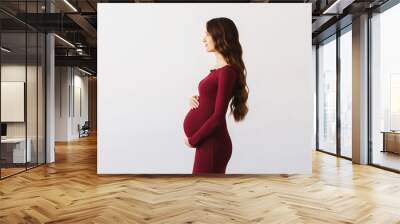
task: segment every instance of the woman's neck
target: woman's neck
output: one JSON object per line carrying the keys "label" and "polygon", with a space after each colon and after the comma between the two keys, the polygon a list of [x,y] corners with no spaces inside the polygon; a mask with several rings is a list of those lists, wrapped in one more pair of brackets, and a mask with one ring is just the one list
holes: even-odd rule
{"label": "woman's neck", "polygon": [[215,68],[219,68],[224,66],[228,64],[225,59],[220,53],[216,52],[215,54],[216,58],[216,64]]}

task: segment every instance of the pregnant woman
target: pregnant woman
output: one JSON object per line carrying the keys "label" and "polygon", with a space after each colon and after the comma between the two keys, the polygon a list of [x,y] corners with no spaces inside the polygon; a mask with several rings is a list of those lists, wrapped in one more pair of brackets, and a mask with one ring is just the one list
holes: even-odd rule
{"label": "pregnant woman", "polygon": [[248,98],[248,88],[246,82],[246,71],[244,63],[242,59],[242,48],[240,44],[238,31],[233,21],[227,18],[222,17],[209,20],[206,25],[206,34],[203,40],[206,50],[215,54],[216,58],[216,67],[210,70],[209,74],[201,80],[198,86],[199,96],[194,96],[190,98],[191,102],[191,108],[185,118],[183,126],[186,137],[185,144],[192,148],[196,148],[195,158],[192,174],[209,173],[225,173],[227,165],[230,159],[232,151],[232,143],[228,131],[226,121],[226,113],[230,102],[230,108],[236,122],[243,120],[248,111],[246,103]]}

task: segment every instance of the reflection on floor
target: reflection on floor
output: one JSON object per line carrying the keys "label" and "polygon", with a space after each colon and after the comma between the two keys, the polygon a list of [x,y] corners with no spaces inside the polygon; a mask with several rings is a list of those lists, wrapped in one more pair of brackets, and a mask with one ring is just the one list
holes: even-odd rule
{"label": "reflection on floor", "polygon": [[29,169],[33,167],[35,167],[38,165],[35,163],[29,163],[25,166],[25,164],[17,164],[19,165],[12,164],[6,165],[4,164],[2,165],[6,167],[2,167],[0,171],[1,171],[1,178],[4,178],[9,176],[26,170],[26,167]]}
{"label": "reflection on floor", "polygon": [[167,175],[97,175],[96,169],[97,138],[93,136],[72,142],[56,145],[56,162],[42,166],[0,181],[0,223],[146,223],[227,223],[231,224],[248,223],[379,223],[400,223],[400,175],[374,167],[354,164],[350,161],[319,152],[313,152],[313,174],[293,175],[235,175],[217,176]]}
{"label": "reflection on floor", "polygon": [[25,167],[21,168],[17,167],[19,168],[1,168],[1,177],[3,178],[14,174],[25,170]]}
{"label": "reflection on floor", "polygon": [[373,164],[376,164],[381,166],[388,167],[393,169],[400,170],[400,155],[390,152],[382,152],[377,150],[375,151],[374,151],[372,159],[373,159]]}

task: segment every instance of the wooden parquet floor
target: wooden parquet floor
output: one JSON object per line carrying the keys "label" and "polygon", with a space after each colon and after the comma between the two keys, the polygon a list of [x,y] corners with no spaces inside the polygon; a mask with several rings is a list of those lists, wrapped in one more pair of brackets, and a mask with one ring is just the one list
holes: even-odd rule
{"label": "wooden parquet floor", "polygon": [[349,161],[318,152],[313,153],[313,175],[238,175],[198,177],[175,175],[132,175],[100,176],[96,175],[96,138],[92,136],[81,140],[57,145],[56,150],[56,163],[42,166],[0,181],[0,223],[166,223],[349,223],[366,223],[377,224],[400,223],[400,175],[369,166],[354,165]]}

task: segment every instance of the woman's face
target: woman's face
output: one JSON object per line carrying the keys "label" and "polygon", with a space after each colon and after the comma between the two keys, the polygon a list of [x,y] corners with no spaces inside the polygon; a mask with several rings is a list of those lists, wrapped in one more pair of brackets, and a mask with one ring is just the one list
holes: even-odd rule
{"label": "woman's face", "polygon": [[209,34],[206,30],[205,35],[203,39],[203,43],[205,44],[205,49],[206,47],[207,52],[214,52],[215,50],[214,43],[210,34]]}

